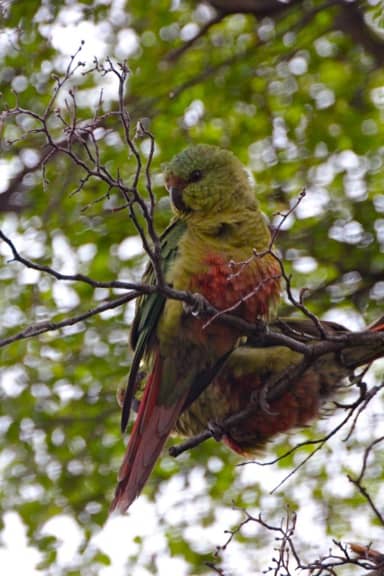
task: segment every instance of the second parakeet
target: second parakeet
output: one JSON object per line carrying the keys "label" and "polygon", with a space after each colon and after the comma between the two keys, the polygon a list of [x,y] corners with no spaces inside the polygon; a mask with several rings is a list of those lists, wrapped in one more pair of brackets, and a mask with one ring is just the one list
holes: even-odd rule
{"label": "second parakeet", "polygon": [[[384,356],[384,338],[380,338],[361,344],[347,343],[336,352],[330,352],[315,359],[304,371],[284,385],[284,379],[303,361],[303,355],[285,346],[261,346],[251,339],[234,350],[218,374],[192,405],[181,414],[175,428],[178,433],[188,437],[198,435],[214,423],[220,432],[220,425],[229,417],[240,413],[250,407],[253,401],[255,408],[247,416],[232,426],[224,429],[222,439],[232,450],[243,455],[258,453],[278,434],[307,425],[322,414],[325,401],[336,398],[356,369]],[[272,321],[269,326],[271,331],[287,333],[299,341],[309,344],[322,341],[324,337],[312,319],[293,319]],[[324,332],[330,338],[350,333],[347,329],[336,323],[322,321],[321,325]],[[384,317],[368,328],[372,332],[384,333]],[[268,402],[268,393],[273,393],[273,398]]]}

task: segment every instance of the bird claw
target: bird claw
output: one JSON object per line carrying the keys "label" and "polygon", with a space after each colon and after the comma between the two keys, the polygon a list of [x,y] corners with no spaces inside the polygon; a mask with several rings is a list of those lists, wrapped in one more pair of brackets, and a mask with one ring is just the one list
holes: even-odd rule
{"label": "bird claw", "polygon": [[206,308],[206,300],[201,294],[197,293],[193,293],[193,303],[188,303],[184,302],[183,305],[184,310],[186,313],[196,317],[202,316]]}
{"label": "bird claw", "polygon": [[225,430],[223,428],[219,423],[213,421],[209,421],[207,427],[208,429],[214,439],[218,442],[220,442],[225,434]]}

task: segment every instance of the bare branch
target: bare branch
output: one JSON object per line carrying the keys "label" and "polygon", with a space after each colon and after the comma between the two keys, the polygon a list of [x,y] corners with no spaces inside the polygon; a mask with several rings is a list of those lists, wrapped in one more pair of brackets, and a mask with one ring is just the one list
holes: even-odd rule
{"label": "bare branch", "polygon": [[374,502],[372,497],[369,493],[366,487],[362,483],[367,469],[368,461],[369,456],[372,451],[376,445],[384,441],[384,436],[381,436],[370,443],[365,450],[364,453],[361,469],[359,475],[355,478],[348,474],[347,477],[350,482],[355,486],[368,503],[371,509],[382,526],[384,526],[384,517]]}
{"label": "bare branch", "polygon": [[[275,576],[294,576],[300,573],[310,574],[314,576],[336,576],[340,573],[336,569],[343,567],[359,567],[366,571],[373,570],[372,576],[380,576],[384,563],[384,555],[368,546],[353,543],[348,546],[358,557],[352,557],[347,546],[338,541],[333,540],[335,551],[331,549],[325,554],[309,562],[305,560],[296,543],[296,533],[297,515],[288,509],[278,524],[267,522],[261,514],[254,516],[246,510],[240,509],[245,518],[234,528],[224,532],[229,535],[224,544],[216,547],[215,555],[219,558],[227,549],[241,532],[244,526],[250,523],[257,524],[264,531],[271,534],[275,543],[269,567],[268,565],[259,570],[261,574],[271,574]],[[210,564],[211,568],[215,569],[216,573],[223,574],[222,569],[215,564]]]}
{"label": "bare branch", "polygon": [[[225,531],[229,536],[226,542],[222,545],[216,547],[215,555],[219,557],[221,553],[227,549],[234,539],[241,531],[243,527],[250,523],[254,523],[259,525],[267,531],[273,533],[275,543],[277,543],[274,549],[275,553],[271,562],[272,565],[263,569],[261,573],[266,574],[271,572],[276,576],[282,574],[281,570],[284,569],[284,576],[294,576],[290,569],[290,559],[292,554],[297,567],[301,567],[300,558],[295,548],[293,540],[296,527],[296,514],[288,510],[278,526],[266,522],[261,514],[254,516],[244,509],[239,510],[244,514],[245,518],[233,529]],[[221,570],[216,566],[216,571]]]}
{"label": "bare branch", "polygon": [[0,237],[10,248],[14,257],[10,262],[14,261],[19,262],[29,269],[33,269],[50,275],[59,280],[81,282],[85,283],[95,288],[115,288],[133,290],[140,290],[144,286],[141,284],[122,281],[101,281],[95,280],[81,273],[71,274],[65,274],[61,273],[47,265],[38,264],[24,257],[19,253],[11,239],[5,235],[3,231],[0,228]]}
{"label": "bare branch", "polygon": [[0,339],[0,348],[21,340],[37,336],[47,332],[54,331],[59,329],[77,324],[93,316],[120,306],[136,298],[140,294],[136,292],[130,292],[132,293],[125,294],[115,299],[102,304],[91,309],[90,310],[57,322],[51,321],[45,321],[30,325],[20,332],[6,338]]}

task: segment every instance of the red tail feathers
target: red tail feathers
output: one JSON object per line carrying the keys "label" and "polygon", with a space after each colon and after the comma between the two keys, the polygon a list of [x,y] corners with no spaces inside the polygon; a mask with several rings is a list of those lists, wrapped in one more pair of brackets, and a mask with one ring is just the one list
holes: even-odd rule
{"label": "red tail feathers", "polygon": [[117,510],[124,513],[140,493],[153,468],[166,440],[178,417],[185,401],[186,394],[181,396],[174,405],[159,405],[158,400],[160,383],[162,371],[161,359],[157,355],[152,372],[148,379],[144,394],[140,403],[140,407],[129,441],[125,456],[119,472],[118,484],[111,507],[111,511]]}

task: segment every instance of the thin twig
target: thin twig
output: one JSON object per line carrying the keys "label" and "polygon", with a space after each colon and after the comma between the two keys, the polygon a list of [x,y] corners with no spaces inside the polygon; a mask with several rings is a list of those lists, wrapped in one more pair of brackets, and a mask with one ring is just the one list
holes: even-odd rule
{"label": "thin twig", "polygon": [[67,318],[61,321],[44,321],[30,325],[23,330],[11,336],[0,339],[0,348],[4,347],[17,341],[37,336],[50,331],[55,331],[68,326],[72,326],[100,313],[116,308],[138,297],[138,292],[132,292],[123,295],[115,299],[102,304],[82,313]]}

